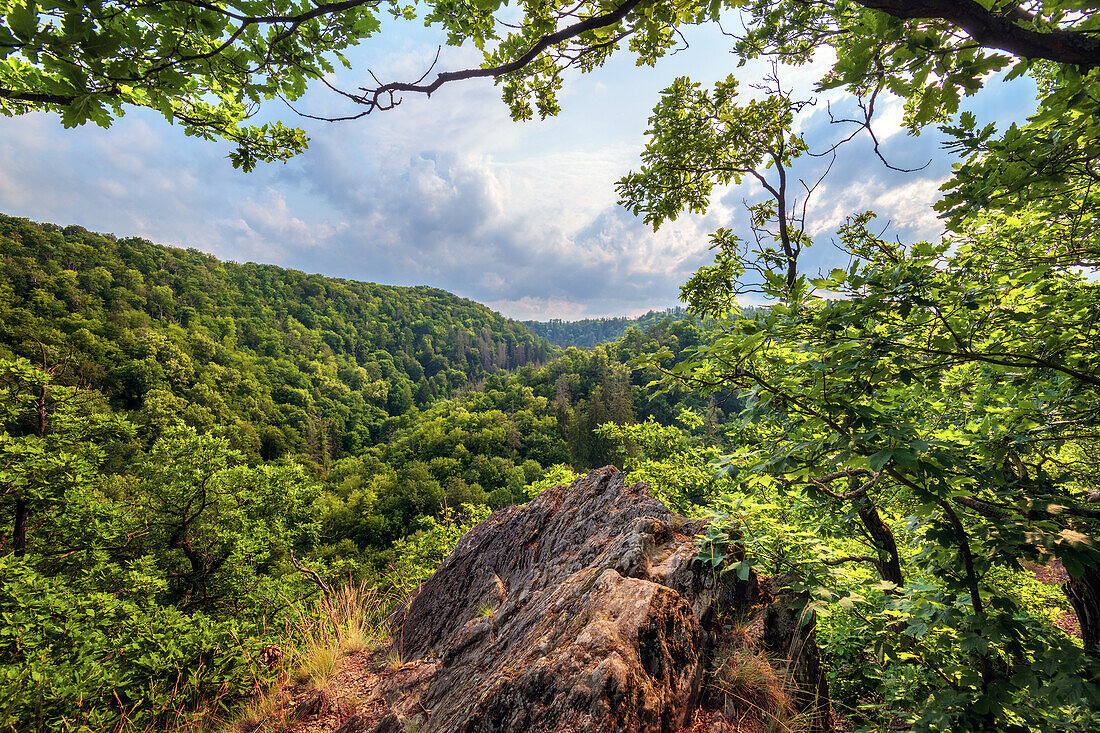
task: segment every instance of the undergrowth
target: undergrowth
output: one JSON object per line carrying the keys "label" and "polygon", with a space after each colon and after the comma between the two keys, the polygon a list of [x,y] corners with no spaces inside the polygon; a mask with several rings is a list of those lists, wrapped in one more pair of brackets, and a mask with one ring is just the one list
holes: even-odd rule
{"label": "undergrowth", "polygon": [[746,718],[754,720],[759,728],[770,733],[805,733],[812,728],[812,713],[799,711],[796,704],[797,685],[788,676],[783,665],[778,663],[762,652],[746,648],[735,648],[728,649],[717,661],[710,683],[723,703],[725,717],[731,721],[744,722]]}
{"label": "undergrowth", "polygon": [[247,707],[222,727],[224,732],[238,731],[277,730],[286,726],[291,710],[285,688],[290,683],[322,689],[327,689],[345,656],[364,650],[381,648],[387,638],[386,617],[393,604],[393,598],[365,583],[343,585],[328,596],[292,605],[292,612],[284,617],[283,637],[287,646],[280,650],[279,666],[283,669],[280,683],[258,690]]}

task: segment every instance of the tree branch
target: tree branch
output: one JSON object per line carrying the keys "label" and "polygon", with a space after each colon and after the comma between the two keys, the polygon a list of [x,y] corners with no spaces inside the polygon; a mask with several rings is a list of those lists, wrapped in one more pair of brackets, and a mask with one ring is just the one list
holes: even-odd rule
{"label": "tree branch", "polygon": [[327,585],[316,571],[300,564],[292,550],[289,550],[289,557],[293,566],[303,574],[309,580],[318,586],[327,602],[331,598],[331,588]]}
{"label": "tree branch", "polygon": [[1001,12],[987,9],[975,0],[857,0],[858,4],[902,20],[943,20],[955,25],[984,47],[1005,51],[1017,57],[1028,59],[1040,59],[1079,66],[1088,69],[1100,66],[1100,38],[1090,32],[1069,30],[1038,31],[1022,26],[1020,22],[1034,23],[1034,19],[1013,11]]}
{"label": "tree branch", "polygon": [[[359,101],[375,109],[387,109],[393,106],[392,95],[397,92],[419,92],[429,96],[446,82],[487,77],[495,78],[524,68],[549,47],[561,43],[585,32],[613,25],[623,20],[643,0],[629,0],[611,12],[592,17],[541,37],[527,52],[510,62],[492,67],[439,73],[430,84],[390,82],[375,88],[361,88],[364,94]],[[379,100],[387,94],[391,100],[388,104]]]}

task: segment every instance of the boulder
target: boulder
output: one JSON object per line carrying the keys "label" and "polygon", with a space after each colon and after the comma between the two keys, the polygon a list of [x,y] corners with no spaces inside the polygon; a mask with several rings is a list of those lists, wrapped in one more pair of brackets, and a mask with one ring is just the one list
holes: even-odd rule
{"label": "boulder", "polygon": [[[657,733],[685,729],[697,705],[723,629],[738,609],[750,609],[762,594],[756,577],[744,581],[697,560],[694,539],[706,522],[675,516],[640,483],[628,486],[617,469],[605,466],[567,486],[552,487],[526,505],[499,510],[466,534],[437,571],[390,616],[392,638],[409,671],[389,676],[381,692],[391,706],[387,730],[408,719],[421,731],[461,732],[520,731]],[[812,657],[812,664],[798,673],[813,691],[800,699],[821,705],[822,678],[811,627],[798,641],[801,658]],[[775,645],[768,634],[787,644],[806,627],[781,610],[772,612],[783,627],[760,632],[761,646]]]}

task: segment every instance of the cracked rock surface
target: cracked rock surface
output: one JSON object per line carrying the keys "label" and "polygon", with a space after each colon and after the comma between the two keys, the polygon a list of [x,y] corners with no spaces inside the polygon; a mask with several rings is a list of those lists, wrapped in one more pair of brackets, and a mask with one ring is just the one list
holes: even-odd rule
{"label": "cracked rock surface", "polygon": [[393,639],[404,660],[416,660],[415,673],[392,675],[382,691],[392,711],[376,730],[401,730],[411,720],[419,731],[461,732],[520,731],[656,733],[684,729],[698,704],[720,617],[749,604],[758,592],[756,578],[738,582],[733,572],[720,577],[709,565],[695,560],[694,537],[705,523],[674,515],[641,484],[626,485],[619,470],[605,466],[570,484],[549,489],[527,504],[497,511],[465,535],[437,572],[394,612],[390,620]]}

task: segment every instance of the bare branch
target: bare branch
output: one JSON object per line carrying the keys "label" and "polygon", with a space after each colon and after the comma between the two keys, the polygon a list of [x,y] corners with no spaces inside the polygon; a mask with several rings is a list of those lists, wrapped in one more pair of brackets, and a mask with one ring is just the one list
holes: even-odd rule
{"label": "bare branch", "polygon": [[318,586],[323,594],[325,601],[329,600],[331,596],[331,588],[327,585],[316,571],[300,564],[292,550],[290,550],[289,557],[294,567],[302,573],[309,580]]}
{"label": "bare branch", "polygon": [[[399,82],[390,82],[375,88],[362,88],[363,94],[359,101],[372,109],[387,109],[401,102],[394,100],[394,94],[400,92],[413,92],[425,94],[429,96],[445,83],[475,78],[496,78],[522,69],[534,60],[546,49],[575,37],[585,32],[617,24],[625,18],[643,0],[629,0],[610,13],[592,17],[541,37],[527,52],[510,62],[492,67],[439,73],[430,84]],[[381,101],[385,97],[388,101]]]}

